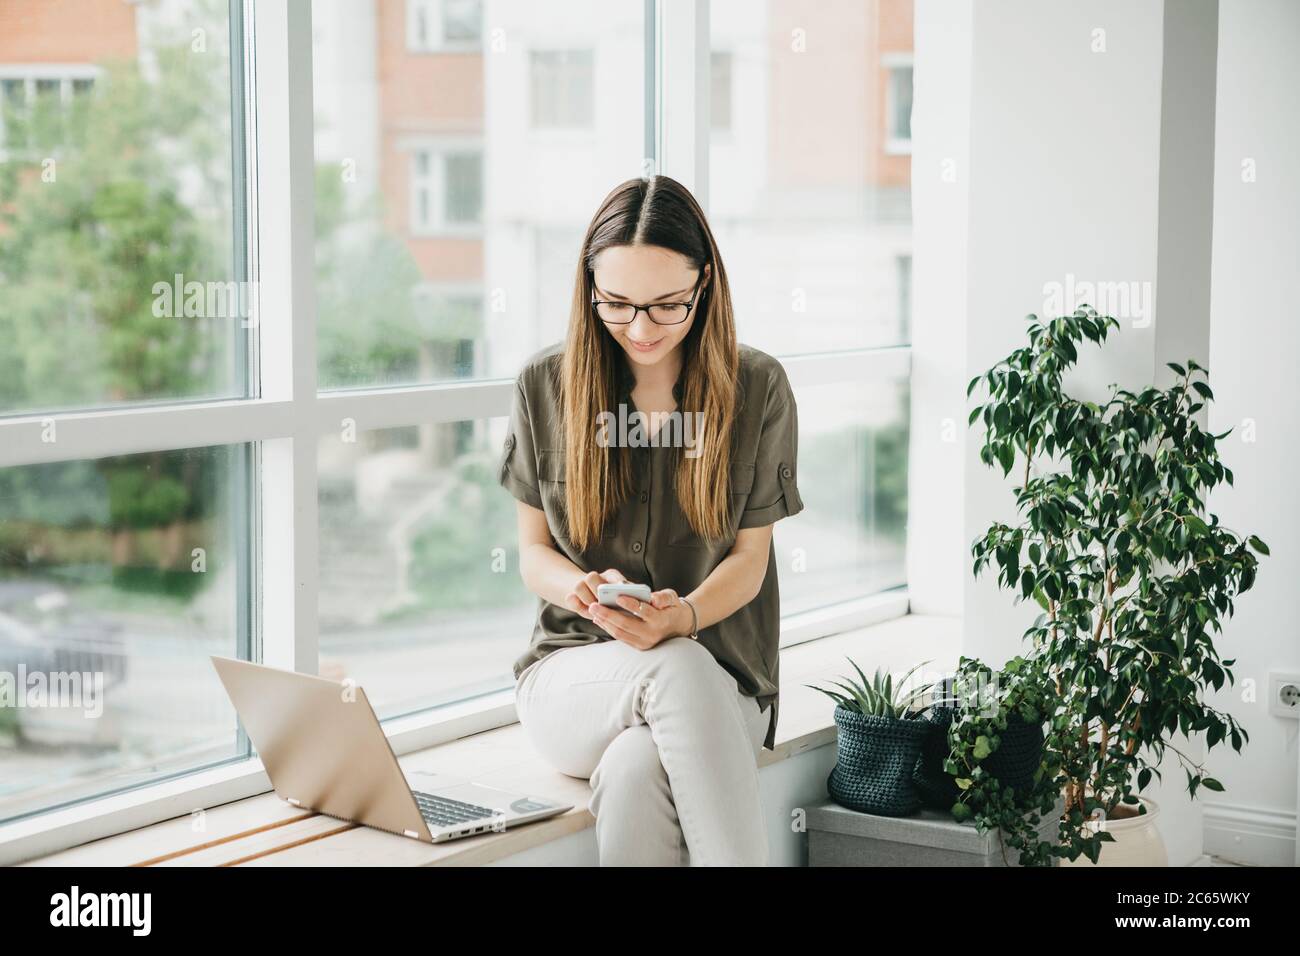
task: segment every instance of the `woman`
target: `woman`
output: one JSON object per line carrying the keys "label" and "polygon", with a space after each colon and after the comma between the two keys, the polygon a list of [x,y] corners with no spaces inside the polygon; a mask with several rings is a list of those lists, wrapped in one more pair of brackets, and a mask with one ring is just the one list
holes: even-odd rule
{"label": "woman", "polygon": [[[582,249],[566,342],[536,355],[520,374],[499,478],[517,499],[521,575],[541,601],[530,648],[515,664],[517,715],[539,753],[563,774],[590,779],[601,865],[764,865],[768,853],[755,764],[759,750],[773,747],[777,720],[779,603],[772,524],[803,509],[795,481],[798,413],[781,364],[758,350],[738,346],[726,274],[705,215],[686,188],[666,176],[624,182],[605,199],[589,225]],[[596,603],[599,584],[643,582],[653,591],[649,602],[623,597],[618,610]]]}

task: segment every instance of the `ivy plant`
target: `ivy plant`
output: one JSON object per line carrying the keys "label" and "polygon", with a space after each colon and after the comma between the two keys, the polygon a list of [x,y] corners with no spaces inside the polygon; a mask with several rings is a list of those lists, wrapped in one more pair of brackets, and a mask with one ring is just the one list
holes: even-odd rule
{"label": "ivy plant", "polygon": [[972,408],[968,424],[983,423],[982,462],[1008,476],[1016,472],[1017,524],[995,522],[972,545],[974,573],[996,565],[999,585],[1043,609],[1023,636],[1053,693],[1047,740],[1057,790],[1066,798],[1063,828],[1074,832],[1061,853],[1096,860],[1109,834],[1087,832],[1088,820],[1111,817],[1122,804],[1145,811],[1136,795],[1151,782],[1168,750],[1177,756],[1193,799],[1200,789],[1223,790],[1198,759],[1177,747],[1175,735],[1203,734],[1207,750],[1228,742],[1238,753],[1249,736],[1231,715],[1212,708],[1205,694],[1233,683],[1233,660],[1222,660],[1213,640],[1234,610],[1234,599],[1255,584],[1259,556],[1269,552],[1257,535],[1237,535],[1206,510],[1207,493],[1234,476],[1219,458],[1218,443],[1230,433],[1210,434],[1197,421],[1213,396],[1203,365],[1170,363],[1171,384],[1132,391],[1112,385],[1104,404],[1073,398],[1061,386],[1085,339],[1101,347],[1119,322],[1086,306],[1050,321],[1028,315],[1027,344],[969,382],[967,397],[980,389],[986,400]]}
{"label": "ivy plant", "polygon": [[[950,811],[958,822],[971,821],[981,833],[998,830],[1005,859],[1008,848],[1017,851],[1020,865],[1049,865],[1054,857],[1065,854],[1056,848],[1071,837],[1060,825],[1051,829],[1053,839],[1045,840],[1038,835],[1041,821],[1054,812],[1059,799],[1057,755],[1045,747],[1041,761],[1027,789],[1018,792],[992,772],[987,763],[1002,746],[1002,740],[1013,720],[1042,725],[1053,710],[1053,689],[1040,660],[1016,657],[996,672],[977,659],[960,658],[951,701],[954,715],[948,729],[949,754],[944,763],[944,770],[955,779],[959,794]],[[1078,833],[1081,843],[1089,838],[1083,833]]]}

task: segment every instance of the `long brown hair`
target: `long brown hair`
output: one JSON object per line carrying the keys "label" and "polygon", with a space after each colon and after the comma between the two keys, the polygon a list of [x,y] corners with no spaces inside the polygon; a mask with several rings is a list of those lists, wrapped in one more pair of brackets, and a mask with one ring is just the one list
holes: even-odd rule
{"label": "long brown hair", "polygon": [[727,530],[730,521],[729,474],[739,358],[733,311],[725,269],[703,211],[688,190],[674,179],[662,175],[629,180],[615,188],[603,201],[587,229],[578,266],[561,373],[565,440],[567,530],[572,543],[580,550],[599,539],[603,527],[632,491],[631,459],[625,447],[602,447],[597,438],[598,414],[616,408],[619,347],[603,326],[592,308],[594,259],[603,250],[614,246],[639,245],[660,247],[680,253],[698,270],[709,264],[711,276],[699,293],[693,324],[684,341],[682,392],[679,409],[684,414],[703,412],[704,436],[698,457],[688,459],[679,448],[675,476],[677,500],[693,530],[703,537],[719,539]]}

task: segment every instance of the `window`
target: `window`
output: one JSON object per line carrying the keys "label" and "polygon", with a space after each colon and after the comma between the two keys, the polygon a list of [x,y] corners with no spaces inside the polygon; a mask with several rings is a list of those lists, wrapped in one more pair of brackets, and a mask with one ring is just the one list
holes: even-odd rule
{"label": "window", "polygon": [[439,53],[477,50],[482,44],[482,5],[480,0],[407,0],[407,48],[410,52]]}
{"label": "window", "polygon": [[[724,136],[715,124],[709,150],[709,210],[716,236],[725,257],[741,340],[785,359],[788,368],[805,365],[813,382],[828,382],[799,390],[802,464],[800,478],[808,513],[777,525],[784,614],[868,595],[904,584],[903,525],[907,476],[907,385],[888,372],[897,353],[892,350],[909,342],[910,165],[887,154],[882,129],[869,121],[887,97],[875,67],[881,50],[911,47],[910,6],[883,0],[879,4],[829,5],[805,0],[767,7],[763,18],[744,0],[711,0],[711,42],[726,54],[713,53],[711,83],[716,105],[722,75],[729,76],[722,114],[728,121]],[[836,37],[835,44],[811,48],[817,37]],[[808,355],[808,363],[791,363],[792,356]]]}
{"label": "window", "polygon": [[[175,777],[200,807],[239,795],[228,780],[254,780],[249,747],[207,658],[215,653],[360,680],[386,719],[500,696],[527,641],[535,603],[519,581],[512,500],[497,488],[494,473],[518,368],[566,331],[578,245],[594,209],[612,186],[655,167],[696,187],[727,259],[742,340],[782,357],[800,400],[803,513],[776,529],[785,613],[823,610],[903,584],[911,251],[909,160],[888,153],[880,49],[910,50],[909,6],[885,0],[861,10],[860,37],[803,60],[787,48],[790,28],[831,31],[823,5],[807,0],[755,10],[739,0],[712,0],[714,54],[706,61],[672,5],[631,0],[575,5],[569,17],[527,0],[280,4],[178,0],[171,4],[109,4],[94,26],[15,15],[13,28],[47,30],[4,49],[40,49],[47,63],[0,62],[5,171],[0,187],[0,677],[0,818],[58,819],[57,808]],[[4,705],[5,676],[16,671],[102,674],[102,717],[88,725],[72,714]],[[704,74],[682,87],[663,80],[683,55]],[[712,139],[694,140],[699,100],[711,100]],[[288,118],[310,98],[313,135],[304,141]],[[484,51],[484,10],[501,45]],[[0,859],[12,858],[12,842],[0,826]]]}
{"label": "window", "polygon": [[591,50],[535,51],[531,54],[531,84],[532,126],[537,129],[590,129],[594,124],[594,79],[593,58]]}
{"label": "window", "polygon": [[887,54],[883,60],[888,74],[887,87],[887,104],[885,114],[886,129],[885,133],[886,149],[890,154],[911,154],[911,126],[913,71],[911,54]]}
{"label": "window", "polygon": [[211,670],[207,655],[249,658],[251,635],[248,618],[249,536],[247,486],[249,447],[219,446],[0,469],[0,740],[5,786],[0,796],[0,821],[248,754],[236,732],[234,711]]}
{"label": "window", "polygon": [[426,236],[474,229],[482,223],[483,190],[481,149],[461,148],[418,147],[412,151],[412,187],[411,228],[413,234]]}
{"label": "window", "polygon": [[0,149],[7,173],[0,181],[0,607],[0,822],[248,756],[248,748],[208,657],[255,657],[254,590],[257,434],[211,424],[216,404],[252,398],[244,172],[242,78],[240,6],[181,0],[164,16],[156,5],[108,5],[88,24],[73,6],[54,5],[34,16],[34,0],[7,12],[6,50],[39,50],[32,62],[0,61]]}
{"label": "window", "polygon": [[[29,38],[37,49],[102,45],[102,62],[75,67],[0,63],[4,159],[18,175],[0,177],[0,270],[5,290],[0,329],[0,414],[74,409],[180,399],[236,397],[247,387],[248,290],[232,240],[238,205],[232,167],[230,53],[216,42],[230,33],[224,14],[212,23],[196,11],[193,17],[217,47],[194,53],[191,28],[150,25],[148,45],[130,60],[122,56],[135,45],[135,11],[106,15],[105,30],[92,37],[71,17],[52,35]],[[155,14],[141,9],[141,31]],[[33,20],[51,29],[58,18]],[[140,63],[151,62],[152,78]],[[203,5],[179,3],[182,10]]]}
{"label": "window", "polygon": [[[493,469],[509,407],[510,381],[528,356],[558,339],[567,323],[574,256],[592,211],[611,186],[641,172],[643,72],[625,68],[644,56],[644,4],[638,0],[603,3],[582,18],[558,17],[547,6],[516,0],[491,5],[492,23],[509,41],[491,54],[423,48],[417,54],[378,17],[375,58],[359,63],[352,38],[360,32],[352,0],[313,0],[316,199],[317,386],[338,417],[318,439],[320,668],[356,676],[389,717],[509,686],[511,665],[526,644],[535,604],[518,579],[512,499],[497,492]],[[596,132],[609,148],[592,151],[590,139],[533,134],[577,127]],[[620,106],[596,127],[596,89]],[[418,398],[393,387],[434,385],[444,389]],[[380,422],[354,403],[355,389],[364,389]],[[434,17],[451,5],[415,4]],[[596,82],[595,64],[609,65]]]}
{"label": "window", "polygon": [[908,393],[906,381],[883,378],[876,381],[816,385],[795,389],[800,413],[799,483],[806,510],[776,525],[774,531],[781,587],[782,612],[786,615],[823,608],[862,594],[872,594],[905,585],[904,568],[907,499]]}
{"label": "window", "polygon": [[519,578],[514,500],[498,493],[496,467],[507,421],[501,417],[376,431],[353,436],[325,436],[320,442],[320,583],[321,673],[339,678],[349,676],[362,685],[381,716],[392,716],[493,691],[512,684],[511,665],[522,651],[535,614],[535,602]]}
{"label": "window", "polygon": [[[318,346],[319,384],[322,390],[427,384],[450,380],[512,377],[528,356],[560,337],[567,321],[574,254],[592,211],[613,184],[640,174],[643,146],[643,74],[625,66],[643,60],[644,5],[638,0],[600,4],[599,13],[576,20],[556,17],[543,5],[516,0],[492,5],[493,26],[510,40],[492,53],[412,54],[384,18],[378,18],[375,59],[358,59],[355,47],[357,5],[341,0],[313,0],[314,76]],[[556,125],[578,116],[607,146],[594,151],[589,140],[534,135],[535,106]],[[600,94],[620,106],[595,126],[595,63],[601,63]],[[560,40],[582,43],[586,53],[538,53]],[[468,363],[449,360],[457,348],[467,353]],[[538,249],[558,250],[543,263]]]}

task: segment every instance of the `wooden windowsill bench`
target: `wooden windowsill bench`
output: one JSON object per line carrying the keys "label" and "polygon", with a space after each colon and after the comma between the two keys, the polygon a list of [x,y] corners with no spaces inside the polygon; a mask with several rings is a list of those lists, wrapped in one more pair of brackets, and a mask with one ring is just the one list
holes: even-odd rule
{"label": "wooden windowsill bench", "polygon": [[[24,866],[375,866],[480,865],[498,861],[592,827],[594,821],[587,808],[591,793],[587,780],[568,777],[546,766],[532,750],[520,725],[515,723],[408,754],[400,760],[405,771],[434,770],[488,784],[564,800],[575,808],[559,816],[503,831],[431,845],[293,807],[271,792],[206,809],[199,827],[191,813],[29,861]],[[954,618],[910,615],[781,650],[781,709],[775,749],[761,751],[760,770],[804,752],[832,744],[835,738],[831,701],[804,685],[845,674],[849,655],[869,672],[881,666],[900,673],[925,660],[933,670],[950,668],[956,664],[960,643],[959,622]]]}

